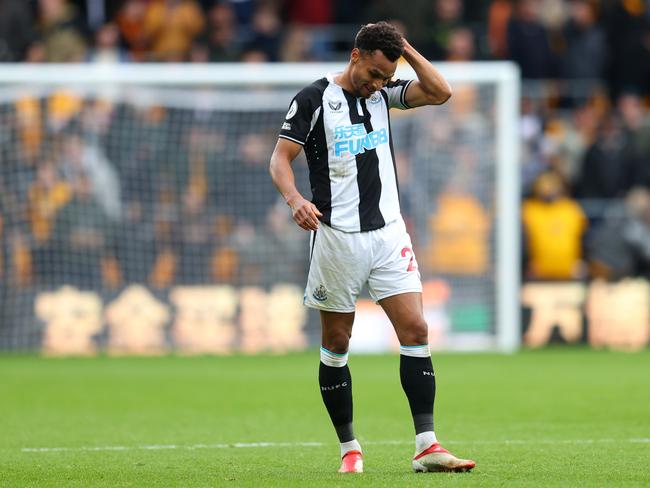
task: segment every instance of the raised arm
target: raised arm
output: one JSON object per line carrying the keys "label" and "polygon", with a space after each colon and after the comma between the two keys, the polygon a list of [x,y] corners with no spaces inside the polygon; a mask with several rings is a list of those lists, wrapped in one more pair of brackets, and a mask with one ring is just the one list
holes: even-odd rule
{"label": "raised arm", "polygon": [[408,87],[406,91],[405,97],[407,105],[412,108],[425,105],[439,105],[445,103],[452,95],[451,87],[438,71],[434,68],[428,60],[424,57],[404,39],[404,50],[403,57],[411,66],[414,70],[418,79],[413,81]]}
{"label": "raised arm", "polygon": [[303,197],[298,191],[295,185],[295,179],[291,163],[298,155],[302,149],[301,145],[284,138],[279,138],[275,148],[271,157],[269,170],[274,184],[285,200],[291,209],[294,221],[302,228],[306,230],[317,230],[319,223],[318,218],[323,216],[315,205]]}

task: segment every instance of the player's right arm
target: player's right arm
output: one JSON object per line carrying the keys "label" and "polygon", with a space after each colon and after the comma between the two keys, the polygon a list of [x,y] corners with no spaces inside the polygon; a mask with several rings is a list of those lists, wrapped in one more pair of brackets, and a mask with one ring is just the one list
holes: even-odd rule
{"label": "player's right arm", "polygon": [[315,205],[306,199],[300,194],[295,185],[295,179],[291,163],[298,155],[302,149],[302,145],[285,138],[279,138],[270,160],[270,173],[273,181],[276,187],[281,194],[292,211],[294,221],[302,228],[306,230],[317,230],[319,223],[318,217],[322,217],[322,215]]}

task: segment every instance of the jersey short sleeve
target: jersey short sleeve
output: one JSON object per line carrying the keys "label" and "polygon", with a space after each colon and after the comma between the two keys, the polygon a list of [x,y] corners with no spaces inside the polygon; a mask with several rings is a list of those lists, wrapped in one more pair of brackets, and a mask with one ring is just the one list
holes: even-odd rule
{"label": "jersey short sleeve", "polygon": [[315,111],[321,106],[322,96],[322,92],[312,85],[310,85],[302,90],[295,96],[291,102],[279,135],[279,137],[287,139],[304,146],[312,127],[312,121]]}
{"label": "jersey short sleeve", "polygon": [[391,81],[382,89],[387,93],[389,108],[408,109],[412,108],[406,103],[406,91],[413,80],[397,80]]}

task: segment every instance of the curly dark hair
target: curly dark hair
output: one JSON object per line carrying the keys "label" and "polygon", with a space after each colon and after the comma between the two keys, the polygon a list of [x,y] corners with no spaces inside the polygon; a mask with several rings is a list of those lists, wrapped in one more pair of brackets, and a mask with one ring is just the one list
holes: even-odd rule
{"label": "curly dark hair", "polygon": [[361,27],[355,38],[354,47],[366,53],[370,53],[378,49],[392,62],[396,61],[403,54],[404,48],[403,40],[402,36],[394,26],[384,21],[367,24]]}

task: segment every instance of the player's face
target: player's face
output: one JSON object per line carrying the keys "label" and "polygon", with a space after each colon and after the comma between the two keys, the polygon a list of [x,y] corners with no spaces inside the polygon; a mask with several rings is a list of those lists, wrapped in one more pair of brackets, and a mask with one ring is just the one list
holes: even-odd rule
{"label": "player's face", "polygon": [[355,48],[351,54],[351,62],[350,79],[356,96],[366,98],[387,84],[393,78],[397,65],[397,61],[393,62],[387,59],[380,50],[376,50],[371,53],[364,53]]}

